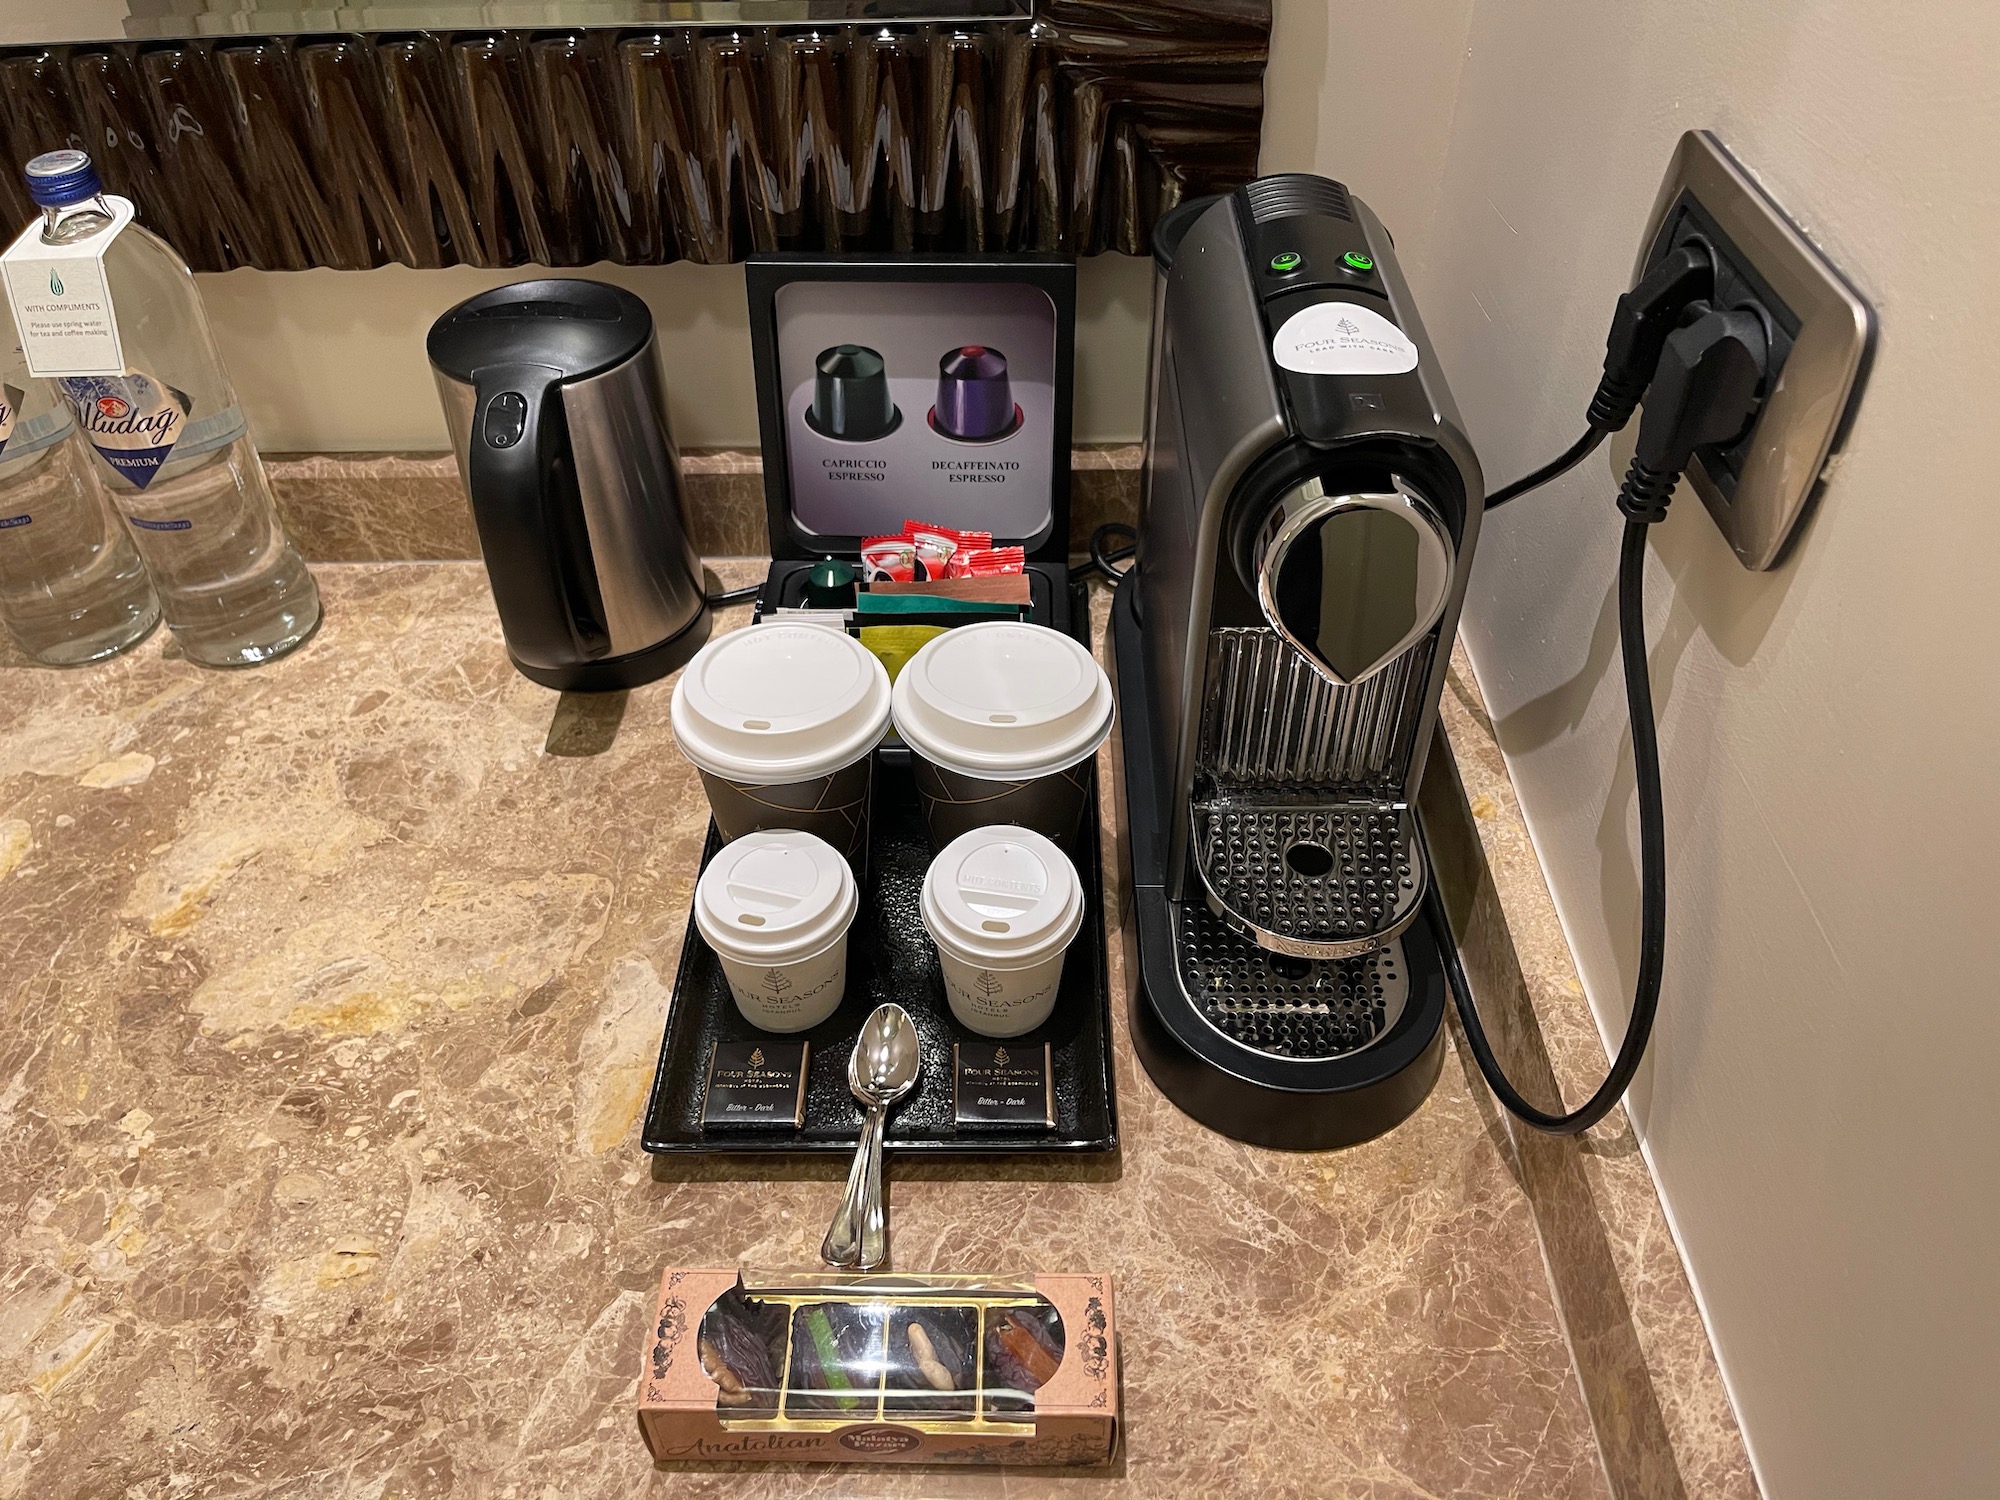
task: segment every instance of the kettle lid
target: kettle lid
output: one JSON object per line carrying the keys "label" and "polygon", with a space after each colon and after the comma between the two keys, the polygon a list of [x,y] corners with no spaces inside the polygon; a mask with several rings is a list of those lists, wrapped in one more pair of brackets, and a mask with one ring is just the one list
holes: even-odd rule
{"label": "kettle lid", "polygon": [[558,369],[563,380],[582,379],[606,372],[641,351],[653,334],[653,319],[644,302],[634,294],[612,285],[580,278],[549,278],[516,283],[484,292],[445,312],[432,327],[427,338],[427,354],[433,366],[448,376],[472,384],[475,370],[496,365],[531,363]]}

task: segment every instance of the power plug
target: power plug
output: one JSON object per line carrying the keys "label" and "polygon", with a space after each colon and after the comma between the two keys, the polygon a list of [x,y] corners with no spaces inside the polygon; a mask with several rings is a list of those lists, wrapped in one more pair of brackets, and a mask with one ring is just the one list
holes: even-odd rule
{"label": "power plug", "polygon": [[1823,476],[1849,425],[1873,346],[1874,316],[1868,305],[1708,131],[1682,136],[1648,223],[1635,276],[1636,285],[1696,247],[1710,259],[1713,285],[1707,299],[1717,310],[1754,312],[1765,335],[1765,389],[1755,420],[1740,433],[1695,447],[1686,474],[1744,567],[1762,571],[1777,565],[1815,498]]}

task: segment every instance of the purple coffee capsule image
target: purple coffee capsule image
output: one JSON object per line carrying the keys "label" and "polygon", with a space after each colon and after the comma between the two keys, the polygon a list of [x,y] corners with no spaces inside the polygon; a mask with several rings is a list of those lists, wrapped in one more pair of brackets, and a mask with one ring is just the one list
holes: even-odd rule
{"label": "purple coffee capsule image", "polygon": [[1022,410],[1012,399],[1006,356],[1000,351],[983,345],[966,345],[946,352],[941,358],[936,406],[930,411],[931,426],[942,435],[965,442],[990,442],[1011,435],[1023,422]]}
{"label": "purple coffee capsule image", "polygon": [[815,361],[815,386],[813,402],[804,417],[808,426],[825,436],[845,441],[872,442],[895,430],[902,416],[893,403],[883,355],[870,347],[843,343],[822,351]]}

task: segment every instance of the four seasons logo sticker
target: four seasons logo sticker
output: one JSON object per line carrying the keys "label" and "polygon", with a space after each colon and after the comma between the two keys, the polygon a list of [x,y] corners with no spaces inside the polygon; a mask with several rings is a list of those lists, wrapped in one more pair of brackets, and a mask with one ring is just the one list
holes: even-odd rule
{"label": "four seasons logo sticker", "polygon": [[1401,328],[1375,310],[1345,300],[1311,304],[1290,316],[1273,337],[1272,354],[1279,367],[1299,373],[1322,375],[1389,375],[1415,370],[1419,360],[1417,347]]}

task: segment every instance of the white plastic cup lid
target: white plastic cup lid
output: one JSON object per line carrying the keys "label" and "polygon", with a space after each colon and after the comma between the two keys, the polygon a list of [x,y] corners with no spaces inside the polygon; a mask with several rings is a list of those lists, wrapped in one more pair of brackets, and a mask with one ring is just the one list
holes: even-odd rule
{"label": "white plastic cup lid", "polygon": [[671,698],[671,726],[682,753],[700,769],[728,780],[755,785],[779,785],[829,774],[871,752],[884,734],[890,717],[890,686],[886,669],[874,655],[850,636],[818,627],[777,623],[749,627],[712,640],[686,665]]}
{"label": "white plastic cup lid", "polygon": [[1069,858],[1049,838],[1020,826],[998,825],[973,830],[950,843],[931,863],[924,883],[921,906],[925,926],[938,946],[965,962],[1001,969],[1032,966],[1066,948],[1081,928],[1085,908],[1081,883]]}
{"label": "white plastic cup lid", "polygon": [[1111,732],[1114,695],[1107,675],[1084,646],[1064,633],[1039,625],[1000,621],[957,627],[927,642],[898,674],[892,695],[895,725],[906,742],[933,763],[961,774],[986,779],[1026,779],[1063,771],[1092,755]]}
{"label": "white plastic cup lid", "polygon": [[694,900],[695,923],[704,938],[720,955],[740,962],[773,965],[798,961],[820,952],[846,932],[858,909],[858,887],[849,865],[831,845],[808,833],[783,830],[751,833],[723,847],[699,877]]}

